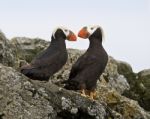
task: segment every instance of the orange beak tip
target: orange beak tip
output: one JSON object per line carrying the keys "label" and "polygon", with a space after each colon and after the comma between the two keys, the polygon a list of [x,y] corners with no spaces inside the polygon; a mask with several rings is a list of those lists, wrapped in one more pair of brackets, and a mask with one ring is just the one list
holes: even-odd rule
{"label": "orange beak tip", "polygon": [[72,34],[68,36],[68,40],[71,41],[76,41],[77,39],[76,35]]}
{"label": "orange beak tip", "polygon": [[83,29],[79,31],[78,36],[79,37],[84,38],[84,39],[88,38],[89,34],[85,29]]}

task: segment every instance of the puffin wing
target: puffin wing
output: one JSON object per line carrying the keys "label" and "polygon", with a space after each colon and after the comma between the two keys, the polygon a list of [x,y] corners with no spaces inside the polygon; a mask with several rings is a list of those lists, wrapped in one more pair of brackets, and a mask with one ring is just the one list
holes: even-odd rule
{"label": "puffin wing", "polygon": [[44,57],[39,59],[35,59],[31,62],[32,63],[21,67],[21,71],[20,69],[21,73],[22,73],[27,76],[33,79],[38,79],[38,77],[40,81],[41,80],[46,79],[47,81],[47,77],[46,77],[44,72],[48,72],[50,67],[51,67],[53,64],[54,66],[57,61],[57,59],[59,55],[58,54],[60,53],[55,53],[57,54],[54,54],[48,57]]}
{"label": "puffin wing", "polygon": [[84,58],[84,55],[82,55],[82,56],[78,58],[78,59],[72,67],[70,72],[69,79],[71,79],[75,77],[78,73],[80,69],[80,64]]}
{"label": "puffin wing", "polygon": [[95,56],[91,56],[89,57],[85,54],[86,55],[82,55],[72,67],[69,77],[69,79],[71,79],[75,77],[78,73],[87,67],[88,67],[95,64],[97,61],[96,62],[97,58]]}
{"label": "puffin wing", "polygon": [[[57,60],[59,56],[59,52],[55,52],[57,53],[54,53],[48,56],[39,57],[39,56],[33,60],[32,59],[31,65],[37,68],[40,67],[49,66],[57,61]],[[42,55],[41,54],[41,56],[42,56]]]}
{"label": "puffin wing", "polygon": [[36,58],[33,60],[32,61],[30,64],[25,65],[20,68],[20,70],[23,74],[24,71],[28,72],[27,71],[35,70],[35,71],[40,69],[40,70],[47,67],[48,66],[49,66],[55,63],[56,62],[58,57],[59,57],[59,53],[58,52],[54,54],[53,54],[48,57],[44,57]]}
{"label": "puffin wing", "polygon": [[86,83],[87,81],[89,85],[85,87],[87,87],[88,88],[90,84],[90,87],[93,87],[89,89],[91,89],[95,87],[95,82],[97,81],[89,80],[89,77],[91,80],[93,76],[94,78],[96,73],[97,74],[98,71],[99,73],[99,69],[97,70],[98,59],[95,57],[88,56],[86,57],[87,58],[83,57],[72,66],[74,67],[72,67],[70,75],[65,87],[67,89],[75,90],[79,90],[78,87],[80,82],[80,86],[83,85],[83,86],[87,84]]}
{"label": "puffin wing", "polygon": [[78,67],[75,65],[74,65],[71,70],[69,77],[69,79],[71,79],[75,77],[78,72]]}

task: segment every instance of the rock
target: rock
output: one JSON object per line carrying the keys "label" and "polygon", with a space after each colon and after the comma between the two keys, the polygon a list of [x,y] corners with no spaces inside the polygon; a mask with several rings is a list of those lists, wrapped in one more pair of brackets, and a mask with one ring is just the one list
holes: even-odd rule
{"label": "rock", "polygon": [[1,63],[7,66],[15,67],[15,66],[17,62],[16,55],[14,47],[10,44],[10,42],[0,30],[0,63]]}
{"label": "rock", "polygon": [[133,72],[131,65],[126,62],[122,61],[117,61],[118,70],[119,74],[121,74],[125,75],[129,73]]}
{"label": "rock", "polygon": [[149,111],[150,111],[150,69],[146,69],[148,70],[144,70],[140,72],[137,74],[137,78],[134,80],[135,82],[131,89],[130,90],[125,92],[124,95],[130,98],[138,101],[140,105],[141,106],[145,109]]}
{"label": "rock", "polygon": [[39,53],[43,50],[48,47],[49,43],[49,42],[46,41],[39,38],[34,38],[34,39],[23,37],[16,37],[12,39],[11,38],[11,43],[13,44],[16,49],[17,55],[20,60],[26,60],[27,62],[31,62],[32,59]]}
{"label": "rock", "polygon": [[43,82],[31,80],[26,77],[13,69],[11,67],[7,67],[0,64],[0,75],[1,73],[0,80],[0,118],[5,119],[18,119],[22,118],[29,119],[41,119],[39,118],[48,119],[104,119],[141,119],[148,119],[150,118],[149,114],[144,111],[135,101],[129,99],[122,96],[114,90],[110,89],[107,87],[103,87],[97,90],[98,94],[98,98],[95,102],[87,98],[83,97],[78,93],[73,91],[69,91],[55,85],[49,82]]}
{"label": "rock", "polygon": [[107,88],[109,87],[103,86],[97,90],[98,95],[98,99],[99,101],[103,101],[113,110],[118,113],[118,116],[116,115],[118,117],[122,119],[148,119],[150,118],[150,114],[146,112],[145,111],[144,109],[139,106],[138,102],[135,101],[120,95],[116,90],[112,89]]}
{"label": "rock", "polygon": [[124,75],[119,73],[119,67],[123,66],[121,65],[117,65],[120,64],[120,61],[118,61],[111,57],[109,57],[108,63],[106,67],[105,71],[102,76],[100,80],[100,82],[99,86],[102,86],[100,85],[103,80],[105,80],[107,83],[105,85],[107,84],[109,87],[114,89],[121,94],[126,90],[129,90],[130,89],[130,85],[128,83],[127,79]]}
{"label": "rock", "polygon": [[128,63],[121,61],[117,61],[118,73],[122,75],[124,75],[124,76],[127,80],[131,88],[133,87],[131,86],[134,86],[137,75],[137,74],[133,72],[132,68]]}
{"label": "rock", "polygon": [[138,73],[139,78],[147,80],[148,79],[150,79],[150,69],[146,69],[141,71]]}
{"label": "rock", "polygon": [[41,82],[37,81],[33,81],[27,78],[13,69],[9,67],[6,67],[1,64],[0,65],[0,75],[1,73],[0,80],[0,118],[3,119],[18,119],[22,118],[27,119],[77,119],[99,119],[112,118],[112,116],[108,112],[106,108],[107,108],[104,104],[99,102],[90,100],[84,97],[80,96],[80,94],[70,91],[68,91],[50,83]]}

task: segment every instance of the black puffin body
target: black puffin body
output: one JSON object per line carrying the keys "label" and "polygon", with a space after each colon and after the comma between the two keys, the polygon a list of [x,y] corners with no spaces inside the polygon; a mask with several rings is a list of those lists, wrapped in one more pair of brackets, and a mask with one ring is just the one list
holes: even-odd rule
{"label": "black puffin body", "polygon": [[[22,73],[28,77],[35,80],[47,80],[55,73],[60,69],[62,68],[62,67],[66,62],[68,57],[66,47],[65,41],[66,37],[62,29],[57,29],[55,33],[55,38],[53,35],[52,38],[51,43],[49,47],[43,52],[40,54],[34,59],[32,61],[29,65],[24,65],[26,66],[21,67],[21,73]],[[76,40],[75,37],[76,36],[72,36],[69,40]],[[70,32],[70,35],[74,35],[73,32]]]}
{"label": "black puffin body", "polygon": [[[106,66],[108,60],[108,56],[102,45],[102,32],[100,28],[98,27],[91,35],[87,32],[87,28],[85,26],[79,33],[79,37],[85,38],[89,37],[90,44],[89,47],[85,53],[85,54],[82,55],[72,67],[71,72],[69,78],[65,87],[66,89],[75,90],[81,90],[84,96],[85,94],[84,90],[87,90],[91,93],[89,94],[90,96],[92,91],[94,93],[96,86],[97,81],[99,77],[103,72]],[[94,96],[90,97],[93,98],[93,97]]]}

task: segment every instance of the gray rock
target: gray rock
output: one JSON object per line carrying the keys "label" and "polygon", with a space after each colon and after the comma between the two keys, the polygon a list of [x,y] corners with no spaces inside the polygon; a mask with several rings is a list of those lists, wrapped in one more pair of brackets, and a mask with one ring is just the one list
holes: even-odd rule
{"label": "gray rock", "polygon": [[132,67],[127,63],[123,61],[117,61],[118,72],[119,74],[124,76],[127,80],[130,86],[131,89],[133,86],[134,86],[136,78],[137,78],[137,74],[133,72]]}
{"label": "gray rock", "polygon": [[133,79],[134,81],[134,83],[132,83],[132,86],[130,90],[125,92],[124,94],[125,96],[138,101],[140,105],[141,106],[145,109],[149,111],[150,111],[150,69],[145,69],[147,70],[144,70],[138,73],[135,79]]}
{"label": "gray rock", "polygon": [[133,72],[131,65],[126,62],[122,61],[117,61],[118,68],[118,72],[125,75],[126,74]]}
{"label": "gray rock", "polygon": [[81,96],[77,93],[60,88],[53,84],[49,83],[41,82],[37,81],[33,81],[27,78],[13,69],[9,67],[6,67],[1,64],[0,65],[0,75],[1,73],[0,80],[0,118],[3,119],[21,119],[19,118],[28,119],[68,119],[66,118],[71,119],[71,118],[76,119],[103,119],[106,117],[111,117],[111,115],[106,111],[106,107],[102,104],[88,99]]}
{"label": "gray rock", "polygon": [[150,114],[145,111],[144,109],[139,106],[138,102],[135,101],[125,97],[121,95],[113,89],[108,88],[110,87],[104,86],[100,86],[102,87],[98,89],[97,92],[98,97],[97,100],[105,102],[109,108],[110,107],[114,112],[115,110],[115,116],[114,114],[115,119],[143,119],[148,119],[150,118]]}
{"label": "gray rock", "polygon": [[107,87],[102,87],[98,91],[98,97],[97,101],[93,101],[87,98],[81,96],[78,92],[68,91],[53,84],[48,82],[33,81],[13,69],[9,67],[4,66],[0,63],[0,75],[1,73],[0,80],[0,118],[5,119],[21,119],[19,118],[28,119],[70,119],[106,119],[110,118],[121,119],[149,119],[149,114],[144,111],[136,102],[122,96],[114,90],[110,89]]}
{"label": "gray rock", "polygon": [[150,69],[146,69],[148,70],[144,70],[138,73],[138,79],[136,83],[138,88],[139,89],[135,92],[138,94],[139,94],[139,99],[138,100],[140,105],[146,109],[146,110],[150,111]]}
{"label": "gray rock", "polygon": [[35,38],[33,39],[25,37],[13,37],[15,38],[11,39],[11,43],[16,49],[17,55],[20,60],[26,60],[27,62],[31,62],[32,59],[39,53],[43,50],[48,47],[49,43],[49,42],[46,41],[39,38]]}
{"label": "gray rock", "polygon": [[129,90],[130,86],[128,83],[126,79],[123,75],[119,75],[115,78],[110,78],[108,84],[108,86],[115,89],[121,94],[125,91],[123,90]]}
{"label": "gray rock", "polygon": [[[126,90],[129,90],[130,88],[130,86],[128,82],[126,77],[124,75],[120,74],[118,68],[119,70],[119,66],[120,67],[123,65],[118,66],[119,63],[120,65],[120,61],[118,61],[111,57],[109,57],[109,60],[104,73],[103,74],[101,78],[100,76],[100,84],[101,84],[101,81],[102,83],[104,79],[107,83],[105,83],[105,85],[107,84],[110,88],[114,88],[115,90],[121,94]],[[101,85],[98,85],[100,86],[101,86]]]}
{"label": "gray rock", "polygon": [[0,63],[1,63],[7,66],[15,67],[17,61],[16,56],[15,50],[11,44],[10,43],[10,42],[0,30]]}
{"label": "gray rock", "polygon": [[138,73],[139,78],[143,78],[141,77],[149,79],[150,77],[150,69],[146,69],[141,71]]}

